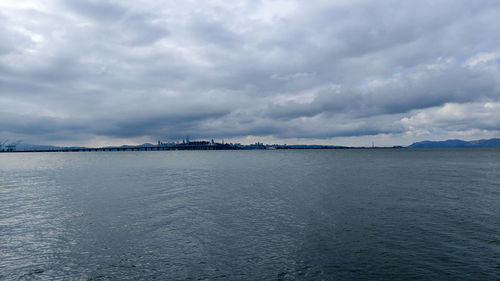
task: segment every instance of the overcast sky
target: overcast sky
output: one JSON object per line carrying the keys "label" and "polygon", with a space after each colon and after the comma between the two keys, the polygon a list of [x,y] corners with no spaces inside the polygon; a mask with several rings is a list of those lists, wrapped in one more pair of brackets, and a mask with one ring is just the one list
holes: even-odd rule
{"label": "overcast sky", "polygon": [[269,143],[316,143],[346,145],[406,145],[419,140],[472,139],[500,137],[500,0],[432,1],[343,1],[125,1],[1,0],[0,8],[0,139],[22,139],[25,143],[42,144],[94,145],[131,144],[179,139],[187,135],[191,138],[214,138],[246,143],[261,141]]}

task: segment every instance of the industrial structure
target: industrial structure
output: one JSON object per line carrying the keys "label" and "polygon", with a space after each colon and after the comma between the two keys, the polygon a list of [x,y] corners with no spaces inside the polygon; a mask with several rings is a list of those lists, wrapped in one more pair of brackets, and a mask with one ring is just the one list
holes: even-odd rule
{"label": "industrial structure", "polygon": [[22,142],[20,140],[7,144],[9,140],[4,140],[6,141],[0,142],[0,152],[12,152],[16,151],[17,145]]}
{"label": "industrial structure", "polygon": [[243,149],[238,146],[230,144],[224,144],[224,142],[220,143],[216,143],[213,139],[210,141],[191,141],[187,136],[185,140],[184,138],[181,143],[176,142],[164,143],[159,140],[158,142],[158,146],[167,148],[170,150],[234,150]]}
{"label": "industrial structure", "polygon": [[157,144],[146,143],[141,145],[108,146],[104,147],[63,147],[32,145],[26,145],[20,151],[17,147],[21,140],[9,143],[8,140],[0,141],[0,153],[15,152],[82,152],[135,151],[164,151],[187,150],[272,150],[295,149],[360,149],[403,148],[398,146],[390,147],[361,147],[351,147],[327,145],[295,145],[265,144],[261,142],[257,142],[253,144],[243,145],[239,143],[225,143],[223,139],[220,144],[212,139],[209,141],[201,140],[191,141],[188,136],[185,139],[167,142],[159,140]]}

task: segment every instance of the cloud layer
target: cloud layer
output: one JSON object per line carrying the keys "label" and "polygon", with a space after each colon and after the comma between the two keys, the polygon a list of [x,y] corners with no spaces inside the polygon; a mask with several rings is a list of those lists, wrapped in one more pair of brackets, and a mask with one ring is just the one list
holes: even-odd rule
{"label": "cloud layer", "polygon": [[500,137],[500,69],[500,3],[496,1],[243,1],[209,1],[87,1],[44,0],[40,1],[1,1],[0,10],[0,138],[21,138],[30,143],[103,144],[131,143],[169,138],[174,139],[188,135],[195,138],[223,138],[238,141],[268,140],[287,142],[347,144],[363,145],[375,140],[380,144],[405,144],[424,139]]}

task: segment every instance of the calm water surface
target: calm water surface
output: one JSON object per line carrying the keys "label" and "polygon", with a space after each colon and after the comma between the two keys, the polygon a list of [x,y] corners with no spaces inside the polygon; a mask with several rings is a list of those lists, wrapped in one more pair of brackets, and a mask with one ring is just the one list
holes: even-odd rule
{"label": "calm water surface", "polygon": [[39,153],[0,154],[0,280],[118,280],[122,279],[139,280],[380,280],[411,279],[500,280],[500,150],[331,150],[279,151],[206,151]]}

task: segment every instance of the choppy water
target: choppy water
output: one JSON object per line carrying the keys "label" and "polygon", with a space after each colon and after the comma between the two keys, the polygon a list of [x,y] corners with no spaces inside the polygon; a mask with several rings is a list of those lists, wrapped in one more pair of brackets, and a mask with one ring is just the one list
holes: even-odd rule
{"label": "choppy water", "polygon": [[360,150],[121,152],[0,154],[0,279],[68,280],[146,279],[175,280],[337,280],[417,279],[500,280],[500,150],[466,150]]}

